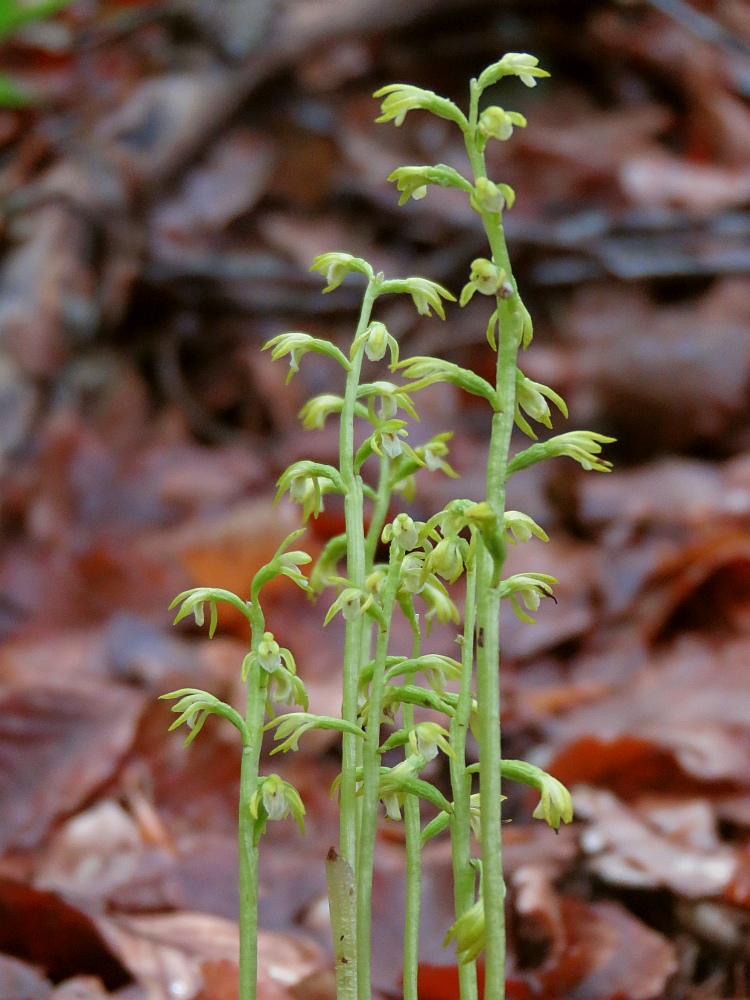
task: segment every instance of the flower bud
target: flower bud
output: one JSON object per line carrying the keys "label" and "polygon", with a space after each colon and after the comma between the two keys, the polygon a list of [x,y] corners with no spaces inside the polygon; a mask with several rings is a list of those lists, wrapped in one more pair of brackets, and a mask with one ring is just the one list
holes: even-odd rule
{"label": "flower bud", "polygon": [[487,138],[494,138],[500,140],[507,140],[511,138],[513,131],[513,122],[509,115],[503,108],[496,106],[492,106],[485,109],[480,116],[478,126],[480,134]]}
{"label": "flower bud", "polygon": [[406,551],[416,548],[418,541],[418,532],[415,524],[412,518],[406,513],[399,513],[394,520],[392,528],[393,532],[393,539],[400,547]]}
{"label": "flower bud", "polygon": [[430,555],[430,570],[452,583],[456,581],[463,570],[464,564],[459,539],[450,537],[441,540]]}
{"label": "flower bud", "polygon": [[423,556],[416,553],[412,553],[405,556],[402,562],[401,575],[401,583],[406,591],[413,594],[417,594],[421,592],[424,586],[423,575]]}
{"label": "flower bud", "polygon": [[384,431],[380,436],[381,440],[380,442],[384,452],[392,459],[397,458],[403,451],[402,443],[398,435],[394,432]]}
{"label": "flower bud", "polygon": [[434,759],[440,749],[450,757],[454,757],[453,751],[447,740],[449,735],[448,731],[438,724],[431,722],[424,722],[416,725],[409,734],[409,744],[414,754],[420,755],[427,761]]}
{"label": "flower bud", "polygon": [[273,673],[281,664],[280,648],[278,644],[275,640],[272,632],[265,632],[261,641],[258,647],[258,661],[261,667],[269,673]]}
{"label": "flower bud", "polygon": [[486,211],[496,213],[502,212],[505,206],[505,198],[499,187],[491,181],[486,178],[478,178],[475,187],[475,199],[480,208]]}
{"label": "flower bud", "polygon": [[367,337],[364,348],[366,356],[372,361],[379,361],[384,357],[388,346],[388,332],[384,324],[376,321],[370,324],[367,333]]}
{"label": "flower bud", "polygon": [[495,295],[499,286],[506,276],[505,271],[499,268],[490,261],[484,258],[478,258],[472,262],[470,280],[475,286],[477,291],[485,295]]}

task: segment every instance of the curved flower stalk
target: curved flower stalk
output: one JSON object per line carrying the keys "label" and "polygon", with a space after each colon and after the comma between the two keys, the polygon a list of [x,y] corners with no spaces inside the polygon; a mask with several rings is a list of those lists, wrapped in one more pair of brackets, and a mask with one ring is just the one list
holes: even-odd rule
{"label": "curved flower stalk", "polygon": [[303,829],[304,807],[296,789],[276,775],[259,776],[259,763],[265,711],[273,718],[275,703],[293,701],[307,708],[307,693],[297,671],[291,651],[279,645],[273,634],[267,630],[259,598],[262,587],[276,577],[285,576],[298,586],[308,591],[308,583],[300,568],[312,560],[305,551],[288,549],[302,533],[303,529],[292,532],[282,543],[272,559],[258,571],[252,581],[250,600],[246,601],[228,591],[216,588],[199,588],[179,594],[171,606],[180,605],[176,623],[192,613],[199,626],[205,624],[204,607],[207,602],[210,609],[209,636],[213,636],[218,622],[218,603],[229,603],[242,613],[251,625],[251,647],[241,666],[241,679],[248,686],[244,718],[236,709],[205,691],[189,688],[164,694],[162,698],[178,700],[171,710],[179,714],[170,731],[185,723],[190,729],[185,746],[197,737],[209,715],[217,715],[230,721],[239,732],[242,744],[240,780],[238,836],[240,901],[240,994],[244,1000],[254,1000],[256,995],[257,967],[258,849],[268,820],[282,819],[291,814]]}
{"label": "curved flower stalk", "polygon": [[[462,964],[460,983],[462,1000],[475,1000],[477,994],[472,962],[483,948],[486,953],[486,1000],[502,1000],[504,993],[505,939],[503,907],[504,893],[501,844],[501,764],[499,684],[499,610],[502,597],[509,599],[517,615],[529,623],[543,596],[552,598],[553,577],[529,572],[501,580],[507,542],[527,541],[533,534],[546,541],[546,533],[522,512],[505,512],[505,492],[508,476],[548,457],[567,454],[588,470],[607,471],[610,464],[600,457],[601,446],[612,439],[580,430],[535,444],[510,460],[509,449],[514,424],[535,440],[530,420],[551,427],[550,402],[566,415],[565,402],[551,389],[527,378],[517,367],[517,353],[530,345],[534,329],[512,273],[503,230],[503,212],[514,205],[515,194],[510,187],[488,177],[484,154],[488,141],[510,141],[515,128],[527,127],[525,116],[495,104],[479,111],[482,92],[511,75],[530,88],[548,74],[528,53],[508,53],[471,82],[468,115],[454,113],[455,106],[430,93],[396,84],[375,94],[384,98],[380,120],[401,124],[409,111],[420,108],[455,121],[462,131],[471,175],[461,179],[445,174],[446,185],[463,189],[481,219],[490,247],[490,256],[474,259],[459,302],[463,306],[478,292],[494,302],[485,336],[497,356],[495,386],[464,369],[436,359],[413,358],[399,362],[398,368],[411,382],[409,391],[443,380],[486,399],[493,408],[485,500],[472,506],[467,502],[446,512],[440,520],[442,538],[429,553],[429,566],[451,582],[467,570],[466,629],[463,638],[462,708],[455,710],[451,724],[451,744],[459,760],[450,767],[455,805],[451,826],[454,862],[456,920],[447,938],[456,940]],[[482,888],[475,899],[475,875],[466,837],[473,816],[465,766],[461,766],[456,718],[462,718],[463,731],[469,723],[474,646],[476,650],[476,710],[480,751],[480,816],[475,819],[482,832]],[[423,197],[428,183],[441,182],[438,165],[432,175],[427,167],[400,168],[391,175],[401,193],[400,201]],[[558,788],[546,784],[541,811],[553,820],[567,816],[567,803]],[[470,528],[474,549],[460,535],[465,528]]]}

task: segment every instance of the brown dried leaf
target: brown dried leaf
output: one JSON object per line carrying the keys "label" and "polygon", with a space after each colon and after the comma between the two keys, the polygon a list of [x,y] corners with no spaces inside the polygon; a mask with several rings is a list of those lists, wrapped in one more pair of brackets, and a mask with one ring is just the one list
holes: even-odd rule
{"label": "brown dried leaf", "polygon": [[[620,802],[609,792],[587,788],[575,790],[574,801],[577,815],[589,820],[590,824],[581,836],[581,845],[590,858],[589,865],[602,878],[611,884],[643,888],[667,887],[679,895],[691,898],[714,897],[723,895],[736,873],[739,862],[733,849],[720,845],[716,836],[698,846],[681,837],[679,829],[664,829],[667,810],[662,806],[662,823],[658,826],[659,813],[655,812],[643,818]],[[693,803],[693,814],[698,810],[701,823],[706,824],[706,804]],[[682,823],[685,819],[684,804],[678,814]]]}
{"label": "brown dried leaf", "polygon": [[128,973],[113,952],[106,944],[90,918],[52,893],[43,892],[7,878],[0,877],[0,951],[13,955],[39,966],[56,982],[84,973],[99,976],[108,988],[115,989],[126,984],[129,979]]}
{"label": "brown dried leaf", "polygon": [[143,705],[143,697],[131,690],[89,681],[79,686],[42,686],[8,688],[0,696],[0,757],[3,761],[3,782],[0,788],[0,849],[14,846],[27,848],[35,846],[45,837],[55,820],[74,811],[101,785],[113,775],[132,743]]}
{"label": "brown dried leaf", "polygon": [[548,768],[568,786],[583,781],[602,784],[627,796],[650,789],[675,791],[690,785],[714,783],[746,786],[750,772],[750,718],[747,711],[750,688],[747,640],[736,639],[716,648],[700,641],[683,639],[673,649],[656,657],[607,696],[557,719],[548,719],[544,724],[556,747]]}
{"label": "brown dried leaf", "polygon": [[[178,914],[158,916],[97,918],[97,927],[152,1000],[169,1000],[177,995],[186,1000],[192,1000],[204,991],[205,1000],[231,998],[231,969],[236,970],[239,960],[239,933],[237,923],[204,914],[183,912]],[[309,940],[261,931],[258,936],[258,983],[260,1000],[282,1000],[289,996],[288,988],[322,968],[324,963],[321,950]]]}

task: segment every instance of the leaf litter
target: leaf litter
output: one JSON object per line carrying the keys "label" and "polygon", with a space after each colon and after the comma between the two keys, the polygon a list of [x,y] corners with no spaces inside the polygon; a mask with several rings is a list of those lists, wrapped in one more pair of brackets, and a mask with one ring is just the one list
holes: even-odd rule
{"label": "leaf litter", "polygon": [[[306,271],[312,254],[339,247],[369,256],[388,272],[425,273],[455,290],[483,242],[473,217],[441,191],[400,210],[384,177],[402,161],[460,163],[461,151],[441,122],[395,131],[375,127],[374,88],[403,77],[445,94],[500,50],[540,51],[554,72],[554,88],[510,96],[533,121],[527,133],[497,148],[493,169],[518,190],[506,227],[520,280],[532,295],[539,348],[527,359],[529,377],[552,382],[568,399],[572,427],[590,423],[618,436],[613,474],[598,478],[546,467],[512,483],[513,504],[542,523],[555,541],[512,551],[512,563],[560,576],[559,605],[541,608],[536,629],[503,619],[505,753],[529,756],[575,787],[576,823],[557,836],[529,824],[533,799],[509,789],[505,843],[510,934],[509,996],[574,1000],[743,997],[750,972],[750,725],[748,721],[750,365],[748,19],[742,3],[705,1],[698,33],[679,4],[595,2],[565,14],[543,5],[417,0],[402,4],[137,1],[73,7],[5,45],[2,64],[37,91],[35,105],[0,112],[0,515],[0,994],[3,998],[227,1000],[236,996],[236,805],[238,766],[234,733],[215,723],[186,753],[155,696],[178,685],[205,683],[232,702],[246,638],[242,618],[223,613],[212,645],[185,621],[171,634],[167,605],[176,592],[198,584],[246,591],[253,574],[294,524],[295,512],[271,506],[276,477],[302,451],[329,458],[336,445],[326,429],[301,442],[295,414],[308,394],[339,389],[325,365],[305,365],[289,389],[258,348],[280,330],[300,327],[344,344],[354,301],[345,288],[334,303]],[[335,745],[323,738],[274,765],[300,788],[307,810],[308,838],[280,825],[267,840],[261,875],[261,999],[333,996],[322,861],[336,837]],[[268,607],[269,627],[288,637],[317,711],[336,714],[338,634],[302,596],[277,587]],[[450,857],[439,839],[427,848],[420,994],[424,1000],[455,1000],[458,972],[441,940],[451,920]],[[402,844],[399,827],[383,822],[376,870],[378,990],[399,995]],[[450,385],[426,394],[416,441],[453,427],[452,457],[469,495],[480,495],[485,440],[477,410]],[[404,349],[491,369],[482,326],[468,309],[439,330],[395,309],[387,322]],[[341,516],[332,502],[306,538],[311,550],[339,530]],[[422,472],[418,514],[444,503],[445,484]],[[451,654],[454,636],[436,629],[434,649]]]}

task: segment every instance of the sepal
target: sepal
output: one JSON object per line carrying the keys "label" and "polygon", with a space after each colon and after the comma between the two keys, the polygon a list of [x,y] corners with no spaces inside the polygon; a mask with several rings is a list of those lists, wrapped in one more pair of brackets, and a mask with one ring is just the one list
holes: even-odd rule
{"label": "sepal", "polygon": [[568,790],[559,780],[535,765],[519,760],[502,760],[502,777],[536,788],[541,793],[541,798],[532,815],[536,818],[544,819],[557,833],[561,822],[570,823],[573,819],[573,805],[572,798]]}
{"label": "sepal", "polygon": [[309,586],[307,579],[298,567],[311,563],[312,558],[307,552],[300,550],[286,551],[288,547],[304,533],[305,529],[303,528],[290,533],[278,548],[273,558],[256,573],[253,579],[251,587],[251,600],[253,604],[257,602],[260,589],[268,582],[278,576],[285,576],[302,589],[308,592]]}
{"label": "sepal", "polygon": [[373,96],[378,99],[382,97],[381,114],[375,122],[387,122],[393,120],[396,126],[401,126],[408,112],[417,109],[424,109],[439,117],[453,121],[459,125],[463,131],[468,131],[468,122],[458,107],[451,101],[436,94],[432,91],[405,84],[391,84],[379,89]]}
{"label": "sepal", "polygon": [[331,717],[314,715],[307,713],[290,713],[278,717],[267,724],[264,729],[276,728],[274,739],[283,741],[280,745],[274,748],[270,753],[286,752],[291,749],[298,750],[298,739],[306,732],[312,730],[331,730],[358,736],[364,738],[365,734],[361,728],[345,720]]}
{"label": "sepal", "polygon": [[549,77],[548,72],[541,69],[538,65],[539,59],[527,53],[507,53],[502,59],[486,68],[479,77],[478,86],[480,90],[484,90],[496,83],[505,76],[512,75],[518,76],[527,87],[536,87],[536,78]]}
{"label": "sepal", "polygon": [[536,440],[536,434],[522,415],[521,410],[525,411],[530,417],[548,428],[552,427],[551,416],[548,399],[554,403],[566,419],[569,414],[565,402],[554,390],[540,383],[531,380],[524,376],[520,369],[516,369],[516,397],[515,424],[532,439]]}
{"label": "sepal", "polygon": [[332,538],[328,541],[309,575],[309,586],[312,594],[320,594],[326,588],[341,583],[343,578],[338,574],[338,562],[345,557],[347,550],[347,535],[343,533]]}
{"label": "sepal", "polygon": [[483,899],[481,897],[458,918],[447,932],[442,945],[446,948],[450,942],[455,939],[456,952],[459,964],[464,965],[473,962],[485,948],[485,919]]}
{"label": "sepal", "polygon": [[554,599],[553,590],[553,585],[558,583],[557,579],[547,574],[530,572],[522,574],[516,574],[503,580],[500,585],[500,596],[509,598],[516,616],[521,620],[530,624],[536,624],[535,620],[523,611],[518,601],[519,596],[527,610],[535,611],[539,608],[541,599],[545,597]]}
{"label": "sepal", "polygon": [[310,351],[328,356],[337,361],[348,372],[351,367],[350,363],[342,352],[333,343],[299,332],[289,332],[274,337],[265,344],[262,350],[272,349],[272,360],[276,360],[287,354],[290,354],[290,367],[286,382],[288,383],[292,377],[299,369],[299,361],[302,356]]}
{"label": "sepal", "polygon": [[528,541],[533,535],[546,542],[549,538],[545,531],[528,515],[518,511],[506,511],[504,515],[504,528],[507,540],[512,544]]}
{"label": "sepal", "polygon": [[275,774],[258,777],[258,786],[249,803],[249,811],[254,821],[254,846],[258,844],[260,837],[264,832],[268,820],[281,820],[291,814],[297,822],[303,836],[305,832],[304,818],[305,809],[300,796],[295,787]]}
{"label": "sepal", "polygon": [[398,205],[402,205],[410,199],[420,200],[426,193],[426,187],[430,185],[457,188],[471,194],[473,190],[471,183],[454,169],[444,164],[438,164],[434,166],[407,166],[398,168],[389,175],[388,181],[397,183],[397,187],[401,194]]}
{"label": "sepal", "polygon": [[245,722],[237,711],[227,704],[214,696],[200,689],[186,688],[160,695],[160,699],[180,699],[170,710],[180,715],[169,728],[170,733],[185,722],[191,730],[183,744],[185,746],[191,743],[199,733],[209,715],[213,714],[221,716],[231,722],[240,733],[244,747],[250,745],[250,734]]}
{"label": "sepal", "polygon": [[444,360],[427,356],[416,356],[400,362],[397,367],[405,378],[417,380],[407,388],[411,392],[426,386],[442,382],[448,382],[470,393],[487,399],[495,410],[497,402],[497,395],[491,384],[470,370]]}
{"label": "sepal", "polygon": [[418,755],[411,755],[392,768],[381,767],[378,794],[385,807],[387,818],[395,820],[401,820],[400,810],[405,801],[406,795],[410,794],[426,800],[447,813],[452,813],[452,806],[433,785],[417,777],[419,772],[426,762],[424,758]]}
{"label": "sepal", "polygon": [[383,282],[380,289],[381,293],[409,293],[419,314],[431,316],[431,308],[435,309],[441,319],[446,319],[442,299],[449,301],[455,301],[455,297],[446,289],[437,283],[421,277],[409,277],[405,279],[395,279]]}
{"label": "sepal", "polygon": [[242,613],[247,619],[251,621],[251,612],[248,604],[232,592],[217,588],[195,588],[178,594],[169,606],[170,611],[180,604],[182,604],[173,622],[175,624],[192,613],[198,626],[203,626],[205,619],[204,604],[209,602],[210,612],[209,637],[213,637],[218,621],[217,603],[222,602],[230,604]]}
{"label": "sepal", "polygon": [[595,432],[585,431],[572,431],[533,445],[518,454],[508,463],[507,472],[508,477],[518,471],[551,457],[566,456],[578,461],[586,471],[610,472],[612,463],[598,457],[602,449],[602,444],[612,443],[616,439]]}
{"label": "sepal", "polygon": [[340,252],[329,252],[315,257],[310,268],[326,275],[327,286],[323,289],[324,293],[330,292],[339,286],[347,274],[351,272],[357,272],[366,276],[368,280],[372,280],[374,276],[372,268],[364,259]]}

